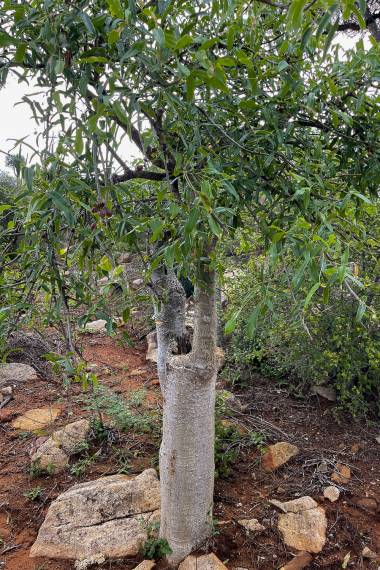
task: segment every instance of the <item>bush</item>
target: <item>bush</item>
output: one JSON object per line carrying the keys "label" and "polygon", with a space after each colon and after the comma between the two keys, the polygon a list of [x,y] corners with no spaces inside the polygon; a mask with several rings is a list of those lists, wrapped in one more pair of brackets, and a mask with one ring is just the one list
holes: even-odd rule
{"label": "bush", "polygon": [[[348,292],[337,287],[331,293],[327,303],[314,304],[306,313],[303,309],[304,290],[295,295],[284,282],[284,266],[288,272],[292,260],[288,259],[280,265],[270,285],[272,289],[272,309],[258,323],[252,339],[247,333],[247,323],[249,316],[262,297],[262,269],[266,262],[263,258],[258,258],[250,263],[245,273],[227,283],[229,304],[225,316],[226,322],[245,301],[245,309],[240,314],[237,327],[230,341],[227,353],[227,370],[232,381],[244,384],[252,381],[252,373],[259,372],[287,384],[289,388],[300,393],[315,384],[329,384],[335,387],[340,406],[355,416],[371,411],[380,416],[380,334],[376,318],[371,312],[362,323],[356,321],[358,303]],[[375,300],[377,284],[374,278],[372,290],[366,294]]]}

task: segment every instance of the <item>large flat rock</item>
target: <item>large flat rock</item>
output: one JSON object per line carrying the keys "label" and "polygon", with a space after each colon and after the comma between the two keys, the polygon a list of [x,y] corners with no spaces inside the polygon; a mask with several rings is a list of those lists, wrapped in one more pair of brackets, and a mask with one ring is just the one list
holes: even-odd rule
{"label": "large flat rock", "polygon": [[147,525],[149,521],[155,519],[160,505],[159,483],[156,472],[152,469],[148,469],[133,479],[125,475],[115,475],[76,485],[61,495],[51,504],[30,554],[33,557],[43,556],[52,558],[73,559],[80,560],[94,556],[102,555],[109,559],[136,555],[147,537]]}

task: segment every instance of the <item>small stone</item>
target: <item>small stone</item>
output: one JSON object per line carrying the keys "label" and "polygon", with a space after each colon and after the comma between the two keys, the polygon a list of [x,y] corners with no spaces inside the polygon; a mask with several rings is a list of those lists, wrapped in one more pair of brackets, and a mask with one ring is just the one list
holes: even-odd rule
{"label": "small stone", "polygon": [[107,331],[107,321],[103,319],[100,319],[95,321],[89,322],[87,323],[84,328],[84,332],[93,334],[98,333],[106,333]]}
{"label": "small stone", "polygon": [[196,563],[196,570],[227,570],[227,568],[218,558],[215,554],[211,553],[211,554],[201,556],[201,557],[197,558]]}
{"label": "small stone", "polygon": [[284,502],[276,500],[270,500],[269,502],[275,506],[280,509],[285,513],[291,512],[292,513],[298,513],[307,510],[313,509],[318,507],[318,503],[313,499],[309,496],[306,496],[296,499]]}
{"label": "small stone", "polygon": [[351,477],[351,471],[349,467],[340,463],[337,463],[335,470],[330,478],[335,482],[343,485],[348,483]]}
{"label": "small stone", "polygon": [[0,364],[0,388],[8,386],[13,386],[26,383],[32,381],[36,380],[38,376],[34,368],[26,364],[20,363],[9,363],[5,364]]}
{"label": "small stone", "polygon": [[360,450],[361,445],[358,443],[356,443],[351,446],[351,452],[355,454]]}
{"label": "small stone", "polygon": [[135,570],[152,570],[155,566],[155,562],[151,560],[144,560],[144,561],[139,564],[139,565],[135,567]]}
{"label": "small stone", "polygon": [[375,439],[378,444],[380,444],[380,435],[375,438]]}
{"label": "small stone", "polygon": [[54,422],[59,416],[61,412],[61,409],[57,407],[49,407],[45,408],[38,408],[29,410],[24,414],[18,417],[13,421],[11,425],[16,429],[24,431],[37,431],[42,429]]}
{"label": "small stone", "polygon": [[295,556],[292,561],[288,562],[286,565],[281,567],[280,570],[302,570],[302,569],[307,567],[311,562],[312,561],[312,557],[310,553],[304,551]]}
{"label": "small stone", "polygon": [[77,560],[74,565],[75,570],[86,570],[90,567],[95,565],[99,565],[103,564],[106,560],[106,558],[102,555],[97,555],[81,560]]}
{"label": "small stone", "polygon": [[378,554],[370,549],[370,548],[366,546],[366,547],[363,548],[362,552],[362,556],[365,558],[373,560],[377,560],[378,558]]}
{"label": "small stone", "polygon": [[146,336],[146,340],[148,345],[146,356],[146,360],[156,363],[157,363],[157,338],[156,331],[153,331]]}
{"label": "small stone", "polygon": [[313,393],[318,395],[330,401],[335,402],[337,398],[337,394],[335,388],[331,386],[315,385],[312,388]]}
{"label": "small stone", "polygon": [[144,284],[144,280],[140,278],[138,279],[134,279],[131,284],[131,285],[133,289],[137,289],[143,286]]}
{"label": "small stone", "polygon": [[278,528],[286,545],[297,550],[315,553],[319,553],[322,549],[326,541],[326,535],[327,521],[324,509],[317,504],[311,497],[306,496],[293,500],[282,503],[279,501],[269,501],[283,510],[285,514],[279,514]]}
{"label": "small stone", "polygon": [[329,486],[324,489],[323,493],[324,497],[331,501],[332,502],[334,502],[338,500],[340,495],[340,492],[338,488],[334,486]]}
{"label": "small stone", "polygon": [[246,519],[238,520],[238,524],[245,528],[247,532],[251,531],[252,532],[261,532],[265,530],[265,528],[262,524],[261,525],[257,519],[253,518],[254,519]]}
{"label": "small stone", "polygon": [[279,442],[275,444],[270,446],[269,446],[262,458],[262,466],[265,471],[269,472],[273,471],[288,462],[292,457],[296,456],[299,452],[299,448],[296,446],[287,442]]}

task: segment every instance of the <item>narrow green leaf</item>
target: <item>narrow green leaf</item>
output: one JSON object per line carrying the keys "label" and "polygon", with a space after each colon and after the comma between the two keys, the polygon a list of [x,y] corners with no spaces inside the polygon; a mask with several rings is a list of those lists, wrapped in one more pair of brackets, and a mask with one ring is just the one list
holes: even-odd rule
{"label": "narrow green leaf", "polygon": [[314,284],[309,291],[305,299],[304,306],[304,308],[305,310],[310,303],[312,298],[316,292],[320,287],[320,282],[318,282]]}

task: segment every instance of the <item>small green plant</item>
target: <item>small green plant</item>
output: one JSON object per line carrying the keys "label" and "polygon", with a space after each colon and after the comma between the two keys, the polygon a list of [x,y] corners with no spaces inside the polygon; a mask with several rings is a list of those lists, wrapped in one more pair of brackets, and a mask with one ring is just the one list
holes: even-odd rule
{"label": "small green plant", "polygon": [[123,450],[119,449],[115,454],[117,464],[118,468],[118,473],[125,474],[129,474],[131,467],[130,461],[131,455],[128,451]]}
{"label": "small green plant", "polygon": [[151,560],[158,560],[172,553],[172,550],[169,545],[167,540],[162,538],[158,538],[159,522],[146,524],[144,520],[143,523],[147,531],[147,539],[144,543],[141,548],[141,552],[144,558]]}
{"label": "small green plant", "polygon": [[215,426],[215,453],[214,457],[215,461],[215,477],[228,478],[232,472],[232,468],[236,461],[238,454],[238,444],[241,437],[235,426],[231,425],[226,426],[217,418]]}
{"label": "small green plant", "polygon": [[69,471],[72,476],[78,477],[82,476],[86,471],[88,467],[94,463],[96,458],[96,454],[92,455],[94,456],[86,456],[80,459],[69,467]]}
{"label": "small green plant", "polygon": [[43,489],[39,486],[37,486],[30,489],[30,490],[22,494],[25,496],[25,497],[32,501],[36,501],[41,498],[41,497],[43,493]]}
{"label": "small green plant", "polygon": [[264,452],[265,448],[265,435],[260,432],[253,431],[249,431],[248,434],[249,442],[250,444],[255,446],[261,453]]}
{"label": "small green plant", "polygon": [[31,479],[33,479],[47,475],[51,475],[54,474],[55,470],[55,466],[52,462],[46,466],[42,466],[40,460],[41,459],[37,459],[31,463],[29,470],[29,475]]}
{"label": "small green plant", "polygon": [[[87,401],[87,408],[91,411],[96,412],[98,416],[104,414],[110,418],[115,426],[122,431],[133,431],[137,433],[146,433],[158,431],[160,423],[158,417],[154,413],[145,411],[141,409],[147,392],[143,389],[133,392],[126,401],[117,394],[102,386],[98,387]],[[104,428],[100,421],[97,425],[94,419],[99,434]]]}

